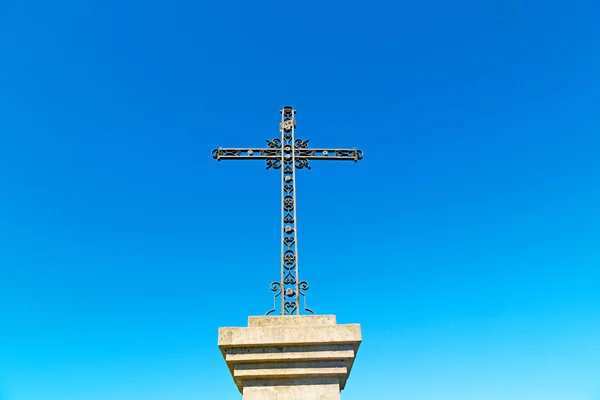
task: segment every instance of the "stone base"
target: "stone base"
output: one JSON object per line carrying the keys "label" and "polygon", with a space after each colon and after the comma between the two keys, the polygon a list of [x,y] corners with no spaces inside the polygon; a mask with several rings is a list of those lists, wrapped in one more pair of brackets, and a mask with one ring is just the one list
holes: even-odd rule
{"label": "stone base", "polygon": [[219,328],[219,346],[235,382],[243,396],[243,400],[339,400],[341,391],[345,386],[357,351],[361,341],[360,324],[339,325],[335,324],[335,316],[278,316],[274,317],[249,317],[248,328]]}
{"label": "stone base", "polygon": [[300,400],[305,399],[328,400],[340,400],[340,388],[338,379],[308,379],[301,382],[294,380],[287,381],[283,380],[277,381],[261,381],[249,382],[243,389],[243,400]]}

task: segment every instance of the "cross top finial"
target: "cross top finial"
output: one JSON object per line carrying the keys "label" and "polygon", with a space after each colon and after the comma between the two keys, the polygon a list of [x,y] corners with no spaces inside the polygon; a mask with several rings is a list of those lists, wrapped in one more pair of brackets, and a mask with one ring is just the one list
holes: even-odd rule
{"label": "cross top finial", "polygon": [[291,106],[284,106],[282,110],[280,110],[280,113],[284,115],[284,117],[292,117],[292,115],[296,113],[296,110]]}
{"label": "cross top finial", "polygon": [[277,308],[277,298],[280,298],[280,315],[286,315],[300,314],[300,297],[304,297],[304,310],[314,314],[312,310],[306,307],[305,291],[309,288],[307,281],[299,281],[296,200],[296,170],[305,168],[310,169],[309,160],[336,160],[357,161],[363,158],[363,151],[355,149],[308,149],[308,140],[295,139],[296,120],[294,116],[297,111],[291,106],[284,106],[280,113],[282,117],[280,125],[281,138],[267,140],[268,148],[219,148],[212,151],[213,158],[219,161],[224,159],[241,160],[257,159],[266,161],[267,168],[282,169],[282,181],[281,272],[280,281],[271,282],[271,289],[274,293],[274,307],[267,314],[273,313]]}

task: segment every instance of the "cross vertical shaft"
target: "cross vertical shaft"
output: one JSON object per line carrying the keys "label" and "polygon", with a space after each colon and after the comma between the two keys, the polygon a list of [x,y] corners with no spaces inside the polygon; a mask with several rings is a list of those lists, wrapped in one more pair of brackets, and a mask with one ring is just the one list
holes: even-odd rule
{"label": "cross vertical shaft", "polygon": [[[295,110],[287,107],[280,111],[282,119],[280,127],[282,146],[281,162],[283,166],[282,171],[282,221],[281,276],[279,287],[281,291],[281,309],[287,314],[300,314],[299,299],[301,293],[300,288],[298,260],[298,249],[296,215],[296,166],[295,137]],[[302,285],[307,287],[306,282]]]}

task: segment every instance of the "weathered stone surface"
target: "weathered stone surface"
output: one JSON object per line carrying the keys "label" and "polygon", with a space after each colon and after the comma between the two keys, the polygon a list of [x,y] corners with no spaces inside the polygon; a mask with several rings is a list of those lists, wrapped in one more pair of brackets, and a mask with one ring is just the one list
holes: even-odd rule
{"label": "weathered stone surface", "polygon": [[248,327],[270,327],[293,326],[332,326],[336,325],[336,315],[310,315],[308,316],[250,316],[248,319]]}
{"label": "weathered stone surface", "polygon": [[248,328],[219,328],[219,346],[236,384],[243,395],[243,400],[338,400],[340,390],[344,388],[353,364],[354,359],[362,338],[359,324],[337,325],[335,316],[277,316],[273,317],[249,317]]}
{"label": "weathered stone surface", "polygon": [[243,400],[336,400],[340,400],[340,391],[338,382],[334,380],[316,380],[307,380],[302,384],[295,384],[292,382],[271,382],[264,385],[249,385],[243,388]]}

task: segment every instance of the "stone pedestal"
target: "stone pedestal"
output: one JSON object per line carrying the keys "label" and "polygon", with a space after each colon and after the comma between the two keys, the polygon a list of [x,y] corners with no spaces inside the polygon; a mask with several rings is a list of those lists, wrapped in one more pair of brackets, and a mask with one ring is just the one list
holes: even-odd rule
{"label": "stone pedestal", "polygon": [[361,341],[360,324],[336,325],[335,316],[268,316],[266,317],[249,317],[248,327],[236,328],[220,328],[218,344],[234,380],[244,400],[340,400],[340,391],[345,387],[357,351]]}

